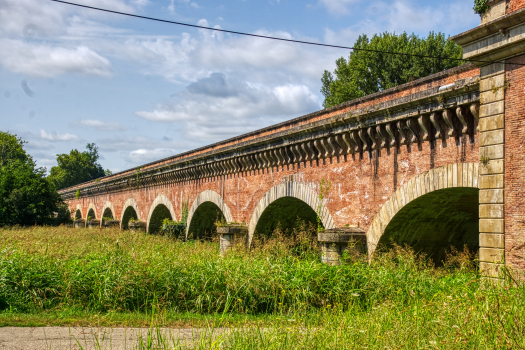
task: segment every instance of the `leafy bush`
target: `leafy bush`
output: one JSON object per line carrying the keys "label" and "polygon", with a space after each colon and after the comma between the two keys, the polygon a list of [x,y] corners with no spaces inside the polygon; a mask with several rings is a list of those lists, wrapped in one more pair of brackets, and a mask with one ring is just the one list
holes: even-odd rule
{"label": "leafy bush", "polygon": [[474,0],[474,8],[475,13],[482,15],[483,14],[487,11],[488,11],[489,7],[488,2],[490,0]]}

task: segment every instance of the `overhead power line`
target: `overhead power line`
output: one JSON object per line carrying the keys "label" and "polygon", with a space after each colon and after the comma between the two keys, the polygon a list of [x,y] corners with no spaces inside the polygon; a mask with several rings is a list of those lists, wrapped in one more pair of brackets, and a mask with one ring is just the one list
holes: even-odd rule
{"label": "overhead power line", "polygon": [[[61,0],[50,0],[50,1],[94,10],[121,15],[126,16],[143,19],[189,27],[214,31],[252,37],[302,44],[341,49],[379,53],[391,55],[396,55],[412,57],[459,61],[475,63],[484,63],[488,64],[497,63],[507,63],[503,61],[492,61],[474,60],[459,58],[425,55],[405,53],[376,50],[350,47],[346,46],[334,45],[319,43],[283,38],[261,35],[242,32],[216,28],[209,27],[174,21],[166,20],[157,18],[138,15],[117,11],[79,4]],[[525,64],[511,63],[514,65],[525,65]]]}

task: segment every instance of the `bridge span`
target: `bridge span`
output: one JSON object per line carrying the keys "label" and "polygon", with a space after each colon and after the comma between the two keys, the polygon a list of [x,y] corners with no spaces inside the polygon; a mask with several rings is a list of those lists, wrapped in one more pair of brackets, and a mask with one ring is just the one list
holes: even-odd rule
{"label": "bridge span", "polygon": [[[369,255],[380,244],[408,244],[416,249],[439,257],[452,245],[461,249],[464,245],[479,253],[480,266],[489,276],[496,276],[498,268],[506,262],[509,266],[524,268],[523,250],[525,219],[525,116],[525,49],[520,28],[525,28],[525,2],[510,0],[511,5],[501,14],[500,2],[495,1],[481,25],[452,39],[463,46],[465,58],[480,60],[384,91],[259,130],[63,190],[61,194],[69,204],[73,216],[99,218],[109,216],[119,220],[122,228],[127,228],[131,217],[144,221],[149,232],[157,231],[164,217],[180,221],[185,203],[188,207],[187,233],[189,240],[212,228],[218,217],[228,222],[246,223],[250,240],[255,234],[269,233],[279,223],[284,227],[291,227],[297,217],[314,223],[319,215],[324,228],[355,227],[365,231]],[[332,185],[324,198],[320,200],[320,185],[328,182]]]}

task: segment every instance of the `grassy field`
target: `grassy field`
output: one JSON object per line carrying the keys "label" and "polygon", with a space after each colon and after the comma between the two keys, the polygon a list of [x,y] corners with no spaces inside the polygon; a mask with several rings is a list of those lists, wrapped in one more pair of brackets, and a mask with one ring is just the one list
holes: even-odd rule
{"label": "grassy field", "polygon": [[[357,258],[340,267],[321,264],[315,242],[308,238],[312,232],[303,228],[292,238],[276,237],[264,242],[258,241],[250,252],[240,250],[220,258],[217,242],[179,242],[166,237],[109,230],[34,227],[26,229],[0,229],[0,325],[75,325],[208,327],[211,333],[215,328],[230,327],[233,331],[218,337],[205,337],[198,341],[197,348],[266,349],[342,348],[397,349],[513,349],[525,348],[525,286],[510,280],[500,285],[484,283],[465,253],[457,252],[451,255],[443,267],[437,268],[408,250],[399,248],[379,254],[370,265]],[[172,344],[166,340],[158,344],[145,344],[142,348],[185,348],[183,344]]]}

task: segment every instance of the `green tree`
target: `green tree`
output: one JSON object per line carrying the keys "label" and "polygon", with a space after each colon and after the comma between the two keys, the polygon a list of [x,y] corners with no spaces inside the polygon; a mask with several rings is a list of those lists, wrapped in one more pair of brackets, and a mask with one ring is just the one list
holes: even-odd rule
{"label": "green tree", "polygon": [[379,35],[374,35],[371,40],[365,35],[361,35],[354,44],[354,48],[361,49],[374,50],[383,52],[376,52],[353,50],[350,54],[348,61],[342,57],[336,61],[336,68],[333,74],[329,71],[325,71],[322,78],[322,87],[321,91],[325,97],[323,104],[325,108],[337,105],[344,102],[371,94],[423,77],[457,66],[463,62],[458,60],[420,57],[388,54],[384,52],[393,52],[429,56],[462,58],[462,48],[446,38],[444,34],[431,32],[427,38],[420,38],[414,34],[409,35],[405,33],[398,35],[386,32]]}
{"label": "green tree", "polygon": [[98,162],[99,157],[98,148],[94,143],[88,143],[86,147],[87,151],[81,152],[76,149],[71,150],[70,154],[61,154],[57,155],[57,161],[58,165],[51,168],[49,179],[56,185],[57,189],[61,189],[96,179],[104,176],[108,174]]}
{"label": "green tree", "polygon": [[37,168],[33,158],[23,149],[24,141],[20,138],[7,132],[0,132],[0,226],[9,225],[21,225],[50,224],[55,222],[54,215],[58,212],[62,202],[53,183],[48,180],[45,175],[45,168]]}

